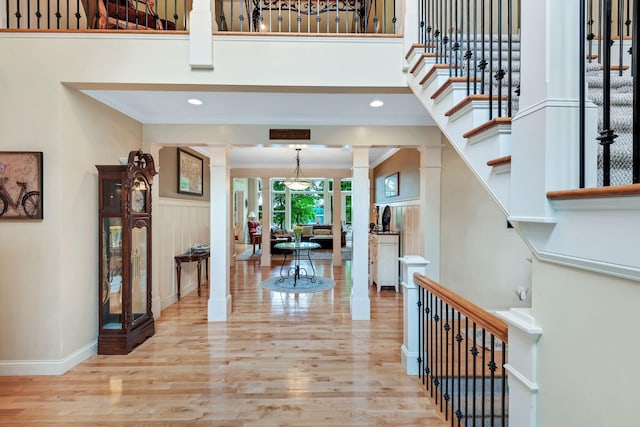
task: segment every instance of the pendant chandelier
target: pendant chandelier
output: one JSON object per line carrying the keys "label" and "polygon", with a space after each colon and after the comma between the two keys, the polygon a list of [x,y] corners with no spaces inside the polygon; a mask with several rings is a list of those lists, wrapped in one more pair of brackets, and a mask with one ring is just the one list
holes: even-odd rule
{"label": "pendant chandelier", "polygon": [[300,161],[299,156],[301,148],[296,148],[296,167],[294,172],[294,176],[284,181],[285,186],[292,190],[305,190],[311,186],[311,182],[303,177],[301,173],[300,166]]}

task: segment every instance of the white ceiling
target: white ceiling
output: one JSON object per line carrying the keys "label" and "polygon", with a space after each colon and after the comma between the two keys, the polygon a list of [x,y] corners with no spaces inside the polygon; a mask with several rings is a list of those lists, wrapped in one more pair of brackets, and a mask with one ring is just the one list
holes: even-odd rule
{"label": "white ceiling", "polygon": [[[398,90],[377,92],[361,90],[357,93],[323,93],[317,89],[311,92],[217,91],[113,90],[82,90],[85,94],[144,124],[177,124],[254,125],[305,127],[334,125],[345,126],[434,126],[433,122],[414,94],[408,92],[399,94]],[[231,168],[255,167],[259,165],[273,167],[294,167],[295,150],[283,144],[279,147],[235,147],[231,149],[230,158]],[[310,145],[301,151],[301,167],[328,168],[349,168],[353,164],[349,147],[336,148],[316,147]],[[370,149],[370,164],[377,164],[394,152],[393,147],[375,148]],[[381,99],[385,104],[379,108],[373,108],[368,105],[374,99]],[[204,102],[198,106],[187,103],[188,98],[197,98]],[[207,148],[198,147],[198,151],[208,156]],[[336,92],[328,88],[327,92]]]}

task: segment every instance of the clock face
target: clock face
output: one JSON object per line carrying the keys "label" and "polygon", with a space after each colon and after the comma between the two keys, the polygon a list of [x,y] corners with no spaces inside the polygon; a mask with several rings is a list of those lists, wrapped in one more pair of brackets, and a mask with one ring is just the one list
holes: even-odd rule
{"label": "clock face", "polygon": [[139,212],[137,213],[145,212],[146,208],[145,203],[146,205],[146,190],[138,190],[134,189],[131,194],[132,208],[133,212]]}

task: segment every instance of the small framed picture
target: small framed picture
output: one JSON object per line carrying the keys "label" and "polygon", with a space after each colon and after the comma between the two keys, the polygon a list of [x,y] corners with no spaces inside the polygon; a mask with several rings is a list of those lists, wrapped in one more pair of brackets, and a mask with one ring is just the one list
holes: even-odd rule
{"label": "small framed picture", "polygon": [[203,159],[179,148],[178,149],[178,193],[200,196],[203,196]]}
{"label": "small framed picture", "polygon": [[396,173],[389,175],[385,177],[384,182],[385,197],[395,197],[399,195],[399,174],[397,171]]}
{"label": "small framed picture", "polygon": [[43,178],[43,152],[0,152],[0,219],[43,220],[42,198]]}

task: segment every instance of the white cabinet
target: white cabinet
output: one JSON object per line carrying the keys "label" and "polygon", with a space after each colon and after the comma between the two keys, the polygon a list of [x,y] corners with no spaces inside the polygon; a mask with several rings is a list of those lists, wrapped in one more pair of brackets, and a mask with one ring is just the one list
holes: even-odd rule
{"label": "white cabinet", "polygon": [[379,293],[382,286],[393,286],[397,293],[399,288],[398,278],[399,274],[398,266],[399,250],[399,235],[396,233],[369,233],[369,279],[371,284],[375,284]]}

